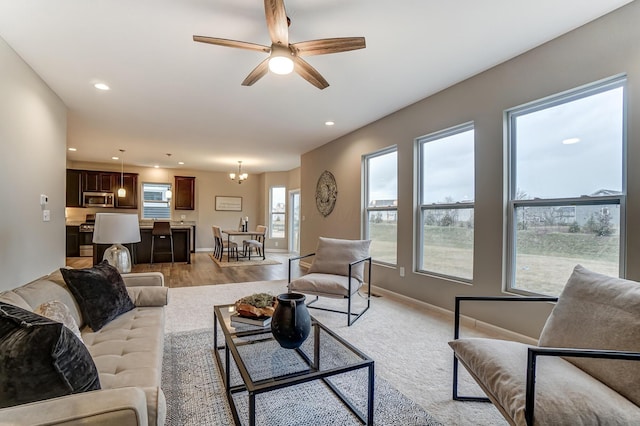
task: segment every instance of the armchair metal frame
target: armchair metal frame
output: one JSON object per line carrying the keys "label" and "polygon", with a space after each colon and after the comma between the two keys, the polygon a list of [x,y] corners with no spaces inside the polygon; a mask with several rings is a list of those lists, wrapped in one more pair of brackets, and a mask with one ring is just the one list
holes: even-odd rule
{"label": "armchair metal frame", "polygon": [[[349,327],[370,308],[371,292],[371,283],[372,259],[370,256],[352,262],[348,264],[348,296],[344,296],[344,298],[348,299],[347,307],[347,311],[343,311],[315,306],[311,305],[319,300],[319,296],[315,294],[315,298],[305,305],[309,308],[338,313],[347,314],[347,323]],[[368,262],[367,298],[367,307],[358,313],[352,312],[351,298],[353,297],[351,284],[352,276],[352,268],[356,265],[364,262]],[[289,258],[288,275],[288,283],[291,283],[291,268],[292,262],[316,255],[315,253],[311,253],[305,255]]]}
{"label": "armchair metal frame", "polygon": [[[528,351],[526,375],[525,420],[527,425],[533,425],[534,415],[537,356],[566,356],[584,358],[597,358],[640,361],[640,352],[635,352],[608,350],[570,348],[530,347]],[[557,302],[559,297],[498,296],[458,296],[455,298],[454,337],[455,341],[459,338],[460,316],[460,301],[508,301],[531,302]],[[490,398],[484,397],[462,396],[458,395],[458,360],[454,353],[453,376],[453,399],[463,401],[491,402]]]}

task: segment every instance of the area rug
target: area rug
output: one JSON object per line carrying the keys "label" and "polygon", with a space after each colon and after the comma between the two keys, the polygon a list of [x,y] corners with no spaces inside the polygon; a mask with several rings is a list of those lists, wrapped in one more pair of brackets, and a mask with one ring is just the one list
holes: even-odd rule
{"label": "area rug", "polygon": [[[162,386],[167,402],[167,425],[233,425],[233,418],[227,401],[223,384],[212,352],[213,344],[212,330],[207,329],[166,334],[165,341]],[[319,382],[312,382],[271,392],[256,398],[256,424],[263,425],[352,425],[362,424]],[[422,408],[398,391],[380,376],[375,376],[374,425],[442,425]],[[235,400],[239,408],[242,424],[248,424],[247,399],[241,396]],[[239,380],[236,372],[232,370],[232,384]]]}
{"label": "area rug", "polygon": [[218,266],[223,267],[231,267],[252,266],[275,265],[281,264],[281,262],[274,260],[268,258],[263,260],[261,257],[254,257],[250,260],[247,258],[241,258],[237,261],[232,257],[231,261],[227,262],[227,258],[225,254],[221,260],[217,260],[211,252],[209,256]]}

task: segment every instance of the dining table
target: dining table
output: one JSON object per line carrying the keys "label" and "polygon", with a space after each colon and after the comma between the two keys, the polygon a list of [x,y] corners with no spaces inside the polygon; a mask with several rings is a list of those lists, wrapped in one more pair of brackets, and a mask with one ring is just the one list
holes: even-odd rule
{"label": "dining table", "polygon": [[[237,230],[228,229],[220,231],[227,235],[227,247],[230,247],[231,236],[244,236],[251,237],[248,239],[252,239],[265,234],[256,230],[252,231],[245,231]],[[227,262],[231,261],[230,260],[230,250],[227,250]],[[241,258],[246,256],[242,255]],[[263,249],[264,251],[264,246]]]}

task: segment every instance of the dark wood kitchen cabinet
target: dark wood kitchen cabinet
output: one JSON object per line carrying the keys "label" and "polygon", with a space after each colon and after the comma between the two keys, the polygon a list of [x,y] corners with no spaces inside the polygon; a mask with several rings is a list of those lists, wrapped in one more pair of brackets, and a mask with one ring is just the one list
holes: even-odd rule
{"label": "dark wood kitchen cabinet", "polygon": [[78,257],[80,254],[80,248],[79,250],[80,243],[80,239],[79,226],[66,226],[66,257]]}
{"label": "dark wood kitchen cabinet", "polygon": [[[115,200],[115,207],[125,209],[138,209],[138,173],[125,173],[121,176],[118,173],[115,185],[112,190],[116,195]],[[121,198],[117,196],[117,192],[121,184],[121,178],[123,186],[126,191],[126,196]]]}
{"label": "dark wood kitchen cabinet", "polygon": [[113,189],[116,183],[116,176],[119,177],[118,173],[111,172],[91,171],[85,171],[83,178],[84,182],[83,186],[83,190],[87,192],[113,192]]}
{"label": "dark wood kitchen cabinet", "polygon": [[66,207],[82,207],[82,200],[83,178],[83,171],[79,170],[67,169],[66,174]]}
{"label": "dark wood kitchen cabinet", "polygon": [[175,176],[174,203],[174,210],[195,210],[195,177]]}

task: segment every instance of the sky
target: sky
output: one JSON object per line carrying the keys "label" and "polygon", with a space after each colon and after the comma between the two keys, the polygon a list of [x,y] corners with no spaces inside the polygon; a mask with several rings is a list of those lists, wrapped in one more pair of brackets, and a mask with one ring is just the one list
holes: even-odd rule
{"label": "sky", "polygon": [[[516,187],[530,198],[568,198],[591,194],[601,189],[622,191],[623,109],[623,91],[621,87],[547,109],[520,116],[516,119],[516,139],[517,143],[516,158]],[[572,144],[563,144],[564,140],[576,138],[580,141]]]}
{"label": "sky", "polygon": [[[527,111],[516,115],[514,132],[517,148],[515,154],[516,187],[521,194],[526,194],[525,198],[569,198],[592,194],[601,189],[622,191],[623,123],[623,87],[617,87],[590,96],[539,110]],[[474,180],[474,142],[473,129],[435,139],[425,138],[422,161],[424,165],[423,202],[427,204],[454,201],[473,201],[475,195]],[[369,200],[391,200],[397,198],[397,152],[369,158],[370,172]],[[569,139],[579,140],[571,145],[563,142]]]}

